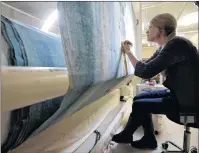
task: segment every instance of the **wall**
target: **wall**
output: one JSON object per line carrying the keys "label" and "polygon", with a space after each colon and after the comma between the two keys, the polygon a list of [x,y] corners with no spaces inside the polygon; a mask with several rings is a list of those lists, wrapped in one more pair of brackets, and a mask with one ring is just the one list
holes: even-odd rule
{"label": "wall", "polygon": [[198,39],[199,41],[198,37],[198,33],[196,33],[191,37],[192,39],[192,41],[194,45],[198,48]]}
{"label": "wall", "polygon": [[[142,59],[150,58],[154,53],[157,49],[156,47],[148,46],[150,47],[144,46],[143,45]],[[197,32],[193,34],[188,34],[182,37],[184,37],[188,39],[198,48],[198,39],[199,41],[198,37],[198,33]]]}
{"label": "wall", "polygon": [[158,48],[152,47],[143,47],[142,58],[142,59],[146,59],[151,57],[157,49]]}

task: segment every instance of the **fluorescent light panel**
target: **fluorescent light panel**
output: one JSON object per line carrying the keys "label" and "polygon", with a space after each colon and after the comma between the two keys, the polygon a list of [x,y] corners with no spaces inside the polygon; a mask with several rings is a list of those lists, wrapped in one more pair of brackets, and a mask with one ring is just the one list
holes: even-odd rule
{"label": "fluorescent light panel", "polygon": [[194,24],[197,24],[198,22],[198,12],[193,12],[191,13],[186,15],[180,18],[180,20],[178,22],[178,26],[182,27],[185,26],[190,26]]}
{"label": "fluorescent light panel", "polygon": [[43,31],[48,32],[48,31],[56,20],[57,20],[58,16],[58,12],[57,9],[53,11],[49,16],[45,22],[42,28],[40,29]]}

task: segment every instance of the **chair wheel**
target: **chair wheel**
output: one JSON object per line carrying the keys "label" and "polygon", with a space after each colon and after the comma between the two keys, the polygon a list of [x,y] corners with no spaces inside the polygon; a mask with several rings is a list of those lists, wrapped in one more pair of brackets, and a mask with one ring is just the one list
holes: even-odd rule
{"label": "chair wheel", "polygon": [[197,148],[196,147],[192,147],[189,152],[190,153],[198,153],[197,150]]}
{"label": "chair wheel", "polygon": [[193,150],[188,153],[198,153],[197,150]]}
{"label": "chair wheel", "polygon": [[157,131],[155,131],[155,135],[158,135],[160,133]]}
{"label": "chair wheel", "polygon": [[168,143],[163,143],[162,146],[163,149],[167,150],[168,148]]}

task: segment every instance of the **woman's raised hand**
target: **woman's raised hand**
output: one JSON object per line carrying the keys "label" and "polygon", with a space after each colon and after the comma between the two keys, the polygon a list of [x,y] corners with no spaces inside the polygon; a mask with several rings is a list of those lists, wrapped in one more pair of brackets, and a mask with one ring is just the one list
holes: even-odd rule
{"label": "woman's raised hand", "polygon": [[125,54],[126,53],[130,52],[130,50],[133,44],[131,44],[133,43],[128,40],[126,40],[122,42],[122,50]]}

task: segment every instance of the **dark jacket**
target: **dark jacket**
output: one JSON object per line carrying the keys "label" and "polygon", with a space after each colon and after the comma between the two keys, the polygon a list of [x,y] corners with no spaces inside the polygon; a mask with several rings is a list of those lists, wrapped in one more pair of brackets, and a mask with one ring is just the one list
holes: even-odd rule
{"label": "dark jacket", "polygon": [[199,63],[198,52],[196,48],[190,41],[185,38],[179,37],[175,37],[167,43],[161,51],[157,51],[147,62],[143,62],[139,61],[135,67],[135,75],[142,78],[147,79],[153,77],[164,70],[166,70],[166,79],[163,85],[169,89],[170,89],[172,93],[176,96],[177,100],[180,105],[180,111],[196,112],[196,107],[197,95],[199,95],[198,84],[197,86],[199,75]]}

